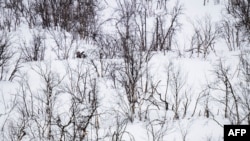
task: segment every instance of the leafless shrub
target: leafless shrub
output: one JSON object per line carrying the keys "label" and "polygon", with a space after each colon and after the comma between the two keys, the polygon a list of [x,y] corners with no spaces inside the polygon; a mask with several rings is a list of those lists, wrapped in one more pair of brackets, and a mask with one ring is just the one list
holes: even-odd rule
{"label": "leafless shrub", "polygon": [[11,40],[12,36],[8,32],[4,31],[1,30],[0,33],[0,80],[5,80],[12,81],[16,76],[16,72],[20,69],[22,61],[20,55],[18,57],[18,55],[13,45],[13,40]]}
{"label": "leafless shrub", "polygon": [[[175,39],[175,36],[180,29],[181,27],[181,23],[179,22],[179,18],[182,14],[183,10],[183,6],[181,5],[177,2],[175,6],[172,8],[170,13],[165,12],[167,13],[161,15],[157,15],[156,17],[155,28],[152,46],[153,50],[168,51],[172,50],[173,43]],[[167,29],[166,26],[166,25],[168,25]],[[169,17],[169,21],[168,19]]]}
{"label": "leafless shrub", "polygon": [[233,79],[231,72],[230,74],[231,69],[228,65],[227,67],[220,59],[218,66],[217,64],[215,71],[214,72],[217,78],[214,83],[210,84],[209,87],[212,90],[218,91],[220,93],[224,93],[225,95],[225,96],[218,98],[213,97],[216,100],[220,103],[222,103],[225,107],[224,114],[225,118],[228,118],[232,123],[233,124],[241,124],[240,107],[239,99],[239,95],[236,89]]}
{"label": "leafless shrub", "polygon": [[194,29],[194,34],[192,37],[190,47],[191,48],[187,51],[190,52],[192,57],[193,53],[197,53],[198,58],[201,55],[199,54],[203,54],[203,58],[207,58],[206,57],[210,52],[211,51],[215,52],[214,45],[219,36],[220,30],[220,29],[213,24],[210,17],[208,17],[208,16],[203,19],[205,20],[199,20],[198,19],[197,24],[193,25]]}
{"label": "leafless shrub", "polygon": [[[112,80],[114,80],[113,82],[115,83],[116,80],[115,79],[117,78],[114,78],[115,77],[113,73],[114,72],[109,72],[111,71],[115,71],[116,68],[115,68],[117,64],[113,62],[108,62],[110,61],[105,59],[101,59],[93,60],[91,58],[90,62],[92,66],[93,66],[98,77],[105,77],[109,76],[113,77]],[[115,88],[115,85],[114,86]]]}
{"label": "leafless shrub", "polygon": [[95,42],[95,43],[100,49],[100,53],[102,53],[102,58],[105,59],[105,58],[107,59],[111,59],[119,57],[121,57],[121,49],[118,45],[117,39],[112,36],[113,35],[107,35],[103,34],[98,36],[97,37],[97,38]]}
{"label": "leafless shrub", "polygon": [[[129,55],[130,57],[128,58],[124,58],[125,67],[124,70],[121,71],[121,80],[118,81],[124,86],[124,87],[126,94],[128,100],[130,104],[130,108],[133,116],[135,113],[135,107],[136,103],[141,102],[139,101],[144,100],[145,96],[147,93],[144,93],[145,95],[143,95],[140,90],[140,80],[145,73],[147,61],[145,59],[145,55],[147,56],[147,52],[146,54],[141,53],[137,55],[136,55],[135,51],[134,53]],[[147,91],[144,91],[149,93],[150,91],[145,89]]]}
{"label": "leafless shrub", "polygon": [[[61,139],[72,140],[83,140],[88,138],[88,129],[90,125],[91,127],[91,120],[97,117],[98,116],[97,112],[98,104],[99,104],[98,99],[98,93],[97,80],[90,75],[90,70],[86,69],[82,69],[84,68],[84,64],[79,62],[78,66],[75,69],[69,64],[67,71],[68,76],[67,77],[68,82],[65,82],[65,83],[61,89],[62,92],[67,94],[68,95],[69,95],[71,101],[68,116],[69,114],[69,117],[67,121],[63,121],[63,117],[60,115],[58,115],[58,119],[60,119],[57,125],[60,129],[61,133]],[[97,127],[99,123],[95,121],[94,126],[96,126]]]}
{"label": "leafless shrub", "polygon": [[[183,100],[184,93],[186,93],[185,91],[183,94],[183,88],[186,82],[186,78],[185,77],[182,73],[180,69],[176,69],[178,70],[172,70],[170,75],[171,76],[170,79],[170,84],[171,90],[173,97],[174,102],[173,103],[173,109],[175,114],[174,117],[175,119],[179,119],[180,115],[179,114],[179,110],[181,109],[179,109]],[[188,102],[187,100],[186,102]]]}
{"label": "leafless shrub", "polygon": [[117,111],[114,111],[116,115],[115,118],[115,123],[112,129],[110,129],[110,133],[111,131],[110,135],[111,141],[120,141],[124,140],[124,136],[129,136],[127,137],[131,140],[129,141],[133,141],[135,140],[132,134],[127,131],[126,132],[127,126],[129,122],[126,118],[124,119],[123,115],[119,115],[121,114]]}
{"label": "leafless shrub", "polygon": [[148,140],[153,141],[160,141],[164,140],[164,138],[171,130],[171,126],[169,125],[169,121],[165,120],[156,119],[154,120],[149,120],[149,121],[146,126],[148,138]]}
{"label": "leafless shrub", "polygon": [[5,31],[1,31],[0,34],[0,80],[8,79],[6,78],[9,70],[11,59],[13,58],[14,54],[14,53],[11,49],[10,35],[6,32]]}
{"label": "leafless shrub", "polygon": [[168,99],[170,85],[171,77],[171,73],[173,70],[173,65],[171,61],[166,67],[166,77],[167,75],[166,84],[165,92],[164,94],[160,93],[157,91],[157,93],[159,96],[159,101],[163,103],[164,103],[164,108],[166,111],[169,110],[170,102],[169,103],[170,99]]}
{"label": "leafless shrub", "polygon": [[[183,119],[186,116],[189,109],[189,106],[191,102],[191,98],[192,92],[190,87],[186,85],[186,75],[182,72],[180,68],[174,66],[172,62],[170,62],[166,67],[166,81],[164,84],[161,80],[153,83],[153,80],[150,79],[146,81],[150,81],[152,83],[148,83],[148,88],[145,94],[145,91],[142,92],[146,95],[143,98],[144,102],[146,102],[149,104],[146,106],[153,106],[159,109],[165,110],[166,113],[168,110],[172,110],[174,113],[174,119],[179,119],[181,115]],[[161,90],[165,89],[165,91],[164,92]]]}
{"label": "leafless shrub", "polygon": [[21,22],[21,18],[24,18],[25,20],[31,28],[35,26],[40,26],[43,28],[57,28],[65,30],[69,32],[75,32],[83,38],[87,39],[88,38],[94,39],[95,34],[99,31],[97,24],[98,23],[97,12],[101,10],[98,0],[81,1],[77,0],[38,0],[34,1],[30,0],[25,1],[21,0],[20,1],[12,0],[5,0],[0,6],[3,17],[2,16],[4,22],[0,22],[0,28],[6,28],[10,31],[12,27],[16,28]]}
{"label": "leafless shrub", "polygon": [[188,129],[191,129],[192,121],[190,121],[186,123],[182,124],[184,123],[181,123],[181,121],[178,121],[178,128],[180,132],[182,140],[182,141],[186,141],[187,140],[187,136],[188,136],[190,130]]}
{"label": "leafless shrub", "polygon": [[[248,63],[248,53],[241,53],[239,61],[239,65],[236,71],[237,72],[233,71],[231,67],[221,60],[219,62],[215,67],[214,74],[215,72],[216,78],[216,79],[208,85],[207,90],[208,95],[210,95],[209,101],[208,99],[206,103],[207,107],[209,106],[208,102],[211,104],[211,102],[218,102],[218,103],[223,105],[224,107],[224,114],[223,112],[224,117],[228,119],[231,123],[232,124],[242,124],[246,123],[249,124],[249,94],[248,96],[249,90],[249,83],[250,81],[248,72],[249,68]],[[212,115],[213,119],[215,114],[208,110],[206,113]],[[221,122],[220,124],[216,119],[214,119],[218,124],[222,126]]]}
{"label": "leafless shrub", "polygon": [[[120,77],[115,77],[119,79],[117,81],[123,89],[120,93],[122,98],[126,97],[128,108],[127,109],[130,121],[133,123],[136,111],[136,106],[138,103],[141,96],[140,90],[139,86],[140,86],[139,82],[141,79],[147,66],[147,62],[150,60],[151,54],[151,50],[143,50],[145,47],[140,46],[144,44],[146,40],[140,40],[143,38],[136,34],[133,30],[137,30],[138,25],[135,19],[137,8],[135,1],[131,1],[119,0],[118,5],[119,9],[117,11],[121,19],[117,20],[116,27],[118,34],[118,36],[116,40],[118,44],[121,48],[120,47],[122,58],[122,62],[119,71],[117,71]],[[111,74],[116,74],[115,72]]]}
{"label": "leafless shrub", "polygon": [[20,24],[21,20],[21,12],[20,14],[19,10],[22,6],[20,1],[9,0],[5,0],[0,3],[1,14],[0,19],[1,19],[0,23],[0,27],[2,30],[6,30],[10,31],[15,30],[18,25]]}
{"label": "leafless shrub", "polygon": [[[0,116],[1,121],[2,121],[0,125],[1,131],[0,129],[1,139],[6,140],[7,140],[11,137],[13,137],[9,135],[11,135],[11,131],[10,130],[8,134],[9,124],[11,123],[10,120],[12,116],[13,112],[14,113],[17,103],[17,98],[18,97],[14,96],[10,99],[6,97],[6,93],[1,92],[1,97],[0,104],[1,102],[0,107],[1,105],[2,109]],[[13,138],[12,140],[14,140]]]}
{"label": "leafless shrub", "polygon": [[117,3],[118,7],[116,10],[117,17],[112,18],[108,21],[115,22],[117,33],[113,35],[98,34],[96,42],[100,49],[103,53],[104,57],[109,58],[119,57],[123,57],[124,51],[128,53],[128,46],[132,47],[134,51],[153,51],[160,50],[165,52],[171,50],[176,42],[175,41],[175,37],[178,32],[181,28],[181,24],[179,21],[179,19],[182,14],[183,10],[183,6],[178,2],[170,9],[166,9],[167,1],[158,1],[157,4],[150,3],[155,6],[157,5],[157,9],[164,9],[164,14],[160,14],[156,15],[156,24],[153,30],[148,28],[149,6],[150,1],[134,1],[118,0]]}
{"label": "leafless shrub", "polygon": [[39,17],[37,12],[35,10],[36,5],[34,1],[32,1],[28,0],[28,1],[25,2],[27,3],[23,3],[23,1],[21,2],[23,6],[23,8],[18,11],[20,11],[22,16],[23,16],[29,27],[29,28],[33,28],[35,26],[40,26],[40,17]]}
{"label": "leafless shrub", "polygon": [[229,20],[226,19],[222,21],[222,37],[225,41],[229,50],[232,51],[238,49],[242,48],[241,47],[241,43],[242,45],[239,33],[240,32],[238,28],[234,26],[232,22]]}
{"label": "leafless shrub", "polygon": [[51,29],[50,33],[53,40],[55,44],[56,45],[52,47],[52,49],[56,55],[58,60],[65,59],[73,58],[73,56],[75,56],[76,51],[78,48],[78,44],[77,40],[79,40],[65,31],[60,32],[52,31]]}
{"label": "leafless shrub", "polygon": [[159,82],[154,82],[148,71],[148,68],[146,68],[145,73],[141,78],[139,84],[139,89],[137,105],[138,111],[138,116],[140,121],[144,121],[143,120],[147,121],[150,116],[150,110],[154,109],[155,108],[160,109],[160,105],[155,97],[156,94],[158,94],[157,89],[159,86]]}
{"label": "leafless shrub", "polygon": [[[34,77],[38,77],[41,81],[39,85],[40,86],[32,85],[29,79],[25,75],[19,80],[20,87],[17,94],[17,104],[15,109],[16,115],[15,117],[8,119],[8,129],[10,131],[8,135],[14,140],[30,139],[45,140],[53,140],[57,139],[62,140],[76,140],[95,139],[97,140],[101,139],[98,134],[98,132],[100,125],[98,117],[99,113],[97,112],[98,104],[98,88],[96,79],[91,76],[89,70],[83,70],[83,63],[79,63],[78,66],[67,65],[67,75],[61,77],[58,73],[51,70],[51,64],[44,64],[42,63],[32,68],[32,72],[36,74]],[[63,98],[68,98],[65,105],[63,107],[60,102]],[[87,132],[96,130],[96,136],[94,137]]]}
{"label": "leafless shrub", "polygon": [[243,34],[243,39],[245,35],[245,37],[249,44],[250,38],[249,39],[250,31],[250,20],[249,22],[250,16],[250,2],[247,0],[232,0],[227,2],[229,3],[226,5],[226,9],[229,15],[231,15],[235,20],[236,27],[238,27],[240,32]]}
{"label": "leafless shrub", "polygon": [[239,79],[238,90],[240,94],[239,102],[241,103],[241,108],[243,111],[242,115],[243,115],[242,121],[244,122],[245,121],[248,123],[246,124],[250,124],[250,98],[249,94],[250,90],[249,88],[250,84],[250,70],[249,53],[242,53],[240,56],[240,65]]}
{"label": "leafless shrub", "polygon": [[200,92],[195,102],[195,104],[193,112],[191,116],[193,117],[195,114],[199,103],[202,97],[203,92],[204,91]]}
{"label": "leafless shrub", "polygon": [[204,108],[204,114],[203,114],[206,118],[210,118],[211,113],[210,109],[211,103],[211,99],[212,99],[210,91],[211,91],[209,85],[208,88],[205,89],[201,91],[199,99],[202,103],[205,103],[201,105],[203,106],[202,107]]}
{"label": "leafless shrub", "polygon": [[22,63],[22,59],[23,58],[19,57],[14,64],[14,66],[10,74],[8,81],[13,81],[14,78],[18,76],[17,73],[22,67],[21,65]]}
{"label": "leafless shrub", "polygon": [[38,65],[32,69],[41,80],[41,85],[40,89],[32,88],[35,86],[30,84],[29,79],[24,74],[21,78],[19,82],[19,87],[17,95],[17,103],[15,111],[16,116],[9,119],[10,123],[8,127],[10,131],[9,135],[12,139],[16,140],[31,139],[31,138],[41,140],[51,140],[55,138],[56,134],[55,135],[54,116],[54,112],[58,94],[57,89],[58,86],[61,82],[62,78],[58,77],[57,73],[52,72],[49,65]]}
{"label": "leafless shrub", "polygon": [[50,64],[47,64],[44,69],[43,66],[38,66],[38,71],[35,67],[34,70],[41,78],[44,85],[42,88],[43,96],[42,94],[40,98],[39,96],[39,100],[41,100],[44,106],[41,110],[45,112],[44,119],[45,117],[45,131],[43,131],[45,137],[49,140],[53,139],[55,135],[53,135],[53,120],[54,115],[53,110],[54,112],[54,107],[57,97],[57,96],[59,93],[58,89],[57,89],[61,82],[62,82],[63,78],[60,78],[59,74],[52,72]]}
{"label": "leafless shrub", "polygon": [[25,41],[22,42],[24,43],[20,43],[21,48],[20,48],[22,55],[23,60],[26,61],[43,61],[44,59],[46,48],[46,46],[44,42],[45,39],[44,38],[40,33],[36,33],[34,32],[32,36],[32,40],[28,43]]}

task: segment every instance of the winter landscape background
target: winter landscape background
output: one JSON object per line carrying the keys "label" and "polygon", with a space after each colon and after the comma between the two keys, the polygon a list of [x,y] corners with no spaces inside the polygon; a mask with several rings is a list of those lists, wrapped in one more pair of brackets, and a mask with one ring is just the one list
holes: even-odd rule
{"label": "winter landscape background", "polygon": [[223,125],[232,124],[250,124],[250,0],[0,0],[0,128],[0,140],[7,141],[45,140],[58,141],[182,141],[223,141]]}

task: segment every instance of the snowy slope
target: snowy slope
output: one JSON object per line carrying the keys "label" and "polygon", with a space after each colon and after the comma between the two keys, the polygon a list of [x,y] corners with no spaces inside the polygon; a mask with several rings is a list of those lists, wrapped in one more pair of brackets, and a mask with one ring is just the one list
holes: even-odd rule
{"label": "snowy slope", "polygon": [[[12,82],[4,81],[0,81],[0,123],[1,130],[0,140],[5,139],[11,134],[10,128],[16,124],[19,128],[24,124],[19,120],[23,118],[20,112],[23,105],[17,102],[26,99],[30,105],[45,107],[45,98],[42,93],[47,90],[45,84],[46,80],[44,76],[51,76],[52,80],[49,79],[53,84],[55,92],[51,101],[55,101],[53,111],[57,116],[53,117],[53,120],[60,119],[62,123],[66,124],[70,119],[72,107],[71,102],[73,93],[85,88],[88,94],[94,94],[95,90],[97,93],[98,104],[95,117],[90,120],[91,123],[87,129],[85,140],[103,140],[108,141],[113,139],[120,133],[121,140],[150,141],[156,140],[163,141],[199,141],[204,140],[223,141],[223,124],[230,124],[230,120],[223,117],[224,108],[218,99],[224,97],[217,91],[209,93],[209,99],[205,94],[200,98],[201,92],[207,88],[208,84],[213,82],[217,79],[214,72],[221,59],[225,66],[231,66],[230,73],[232,76],[232,82],[237,83],[238,81],[237,77],[233,77],[238,68],[240,51],[228,51],[226,45],[222,39],[218,39],[214,46],[216,52],[212,52],[205,58],[195,54],[191,57],[187,50],[190,46],[191,36],[194,34],[193,25],[197,20],[205,21],[204,17],[209,16],[214,25],[218,25],[223,16],[221,14],[224,7],[224,0],[210,0],[204,7],[203,0],[179,0],[180,4],[183,5],[183,15],[181,15],[180,20],[182,27],[177,36],[176,41],[179,47],[165,53],[158,51],[154,51],[151,59],[148,63],[150,80],[148,87],[158,85],[157,89],[151,89],[157,91],[152,97],[153,101],[158,101],[159,105],[155,106],[151,103],[147,108],[148,101],[139,101],[141,105],[136,105],[136,112],[140,112],[139,109],[144,112],[141,121],[138,113],[136,113],[133,123],[129,121],[129,103],[125,96],[123,87],[117,80],[117,84],[113,81],[112,72],[119,78],[119,69],[111,69],[118,67],[124,62],[121,58],[111,59],[99,59],[97,46],[88,41],[80,40],[72,44],[73,51],[69,55],[70,59],[64,60],[58,59],[54,50],[56,44],[53,39],[53,35],[59,36],[63,33],[52,30],[49,32],[43,29],[31,29],[26,25],[21,25],[12,34],[16,35],[17,40],[15,46],[19,47],[18,41],[20,38],[28,42],[32,41],[33,32],[42,34],[45,39],[44,45],[47,46],[44,61],[32,62],[23,63],[15,78]],[[179,120],[174,117],[174,98],[172,89],[168,91],[167,100],[170,102],[168,111],[164,109],[164,103],[160,102],[160,97],[165,95],[168,77],[167,70],[171,63],[174,71],[179,71],[183,80],[183,86],[180,91],[181,95],[180,113],[184,112],[185,99],[190,100],[188,106],[185,117],[180,114]],[[109,0],[101,2],[104,10],[100,15],[100,22],[104,22],[102,26],[103,33],[114,34],[116,31],[114,19],[106,21],[111,17],[115,19],[117,15],[115,14],[117,6],[116,0]],[[88,57],[83,59],[75,58],[73,52],[77,50],[85,50]],[[35,123],[27,123],[27,130],[31,131],[38,132],[38,128]],[[37,122],[41,122],[41,126],[46,130],[46,116],[40,116]],[[86,109],[94,105],[89,104],[76,108],[83,109],[84,113],[81,116],[85,118],[84,114],[90,112]],[[74,37],[69,33],[62,34],[68,37],[65,43],[66,47]],[[148,21],[148,30],[152,29],[154,25],[154,15]],[[32,137],[32,133],[28,133],[22,140],[37,140],[28,138]],[[86,78],[87,85],[83,85],[85,81],[77,81],[77,77]],[[34,110],[40,111],[42,115],[48,111],[34,108]],[[206,117],[206,108],[209,108],[210,116]],[[170,0],[170,7],[175,4],[176,0]],[[144,73],[141,82],[144,83],[146,79]],[[144,94],[144,86],[138,86]],[[207,107],[206,102],[211,99],[211,103]],[[58,136],[60,131],[55,126],[53,130],[58,131]],[[29,88],[24,93],[23,88]],[[80,85],[79,90],[74,88]],[[28,80],[23,84],[24,80]]]}

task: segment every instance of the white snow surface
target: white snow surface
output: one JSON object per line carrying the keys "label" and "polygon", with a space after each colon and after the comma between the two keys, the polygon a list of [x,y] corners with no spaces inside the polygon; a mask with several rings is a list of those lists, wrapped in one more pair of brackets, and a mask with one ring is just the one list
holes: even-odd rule
{"label": "white snow surface", "polygon": [[[218,113],[209,118],[204,116],[204,112],[205,100],[201,100],[198,104],[195,114],[192,116],[195,106],[196,100],[199,94],[204,88],[208,82],[212,82],[215,78],[213,71],[220,58],[236,72],[239,61],[238,56],[241,52],[237,51],[229,52],[225,44],[222,40],[218,40],[215,45],[216,53],[211,52],[206,59],[194,56],[189,58],[189,53],[185,53],[185,49],[188,48],[191,36],[193,32],[192,22],[202,19],[206,16],[210,16],[213,23],[219,22],[223,16],[221,14],[224,7],[224,0],[220,0],[220,4],[215,4],[213,0],[209,1],[206,6],[203,6],[203,0],[179,0],[184,8],[184,13],[181,17],[180,21],[183,25],[181,31],[178,35],[177,41],[184,54],[180,57],[176,51],[164,53],[162,52],[154,52],[152,58],[149,63],[150,75],[153,79],[153,83],[159,83],[159,87],[158,91],[163,94],[165,89],[167,78],[166,70],[168,65],[172,63],[175,69],[179,69],[186,80],[185,85],[186,92],[192,100],[188,108],[187,115],[177,120],[173,118],[174,114],[170,107],[169,111],[164,110],[164,104],[157,108],[151,108],[147,118],[156,124],[151,128],[149,122],[143,119],[140,121],[137,115],[133,123],[128,122],[122,140],[127,141],[131,140],[140,141],[153,140],[153,137],[149,129],[155,128],[154,132],[162,132],[162,141],[180,141],[185,139],[187,141],[207,141],[205,140],[219,141],[223,141],[223,125],[229,124],[229,121],[223,117],[223,107],[217,105],[216,101],[208,106],[213,113]],[[6,81],[0,81],[0,127],[5,126],[7,118],[16,121],[21,116],[14,113],[18,110],[12,110],[13,104],[17,97],[16,96],[21,90],[19,85],[22,77],[28,80],[34,95],[41,93],[41,89],[44,87],[42,78],[37,73],[36,71],[40,65],[45,70],[55,73],[57,79],[63,78],[63,83],[68,83],[69,81],[67,69],[68,65],[75,69],[79,68],[83,71],[89,71],[91,77],[96,78],[98,91],[98,98],[100,102],[98,105],[99,121],[100,123],[99,136],[102,137],[112,134],[117,127],[116,120],[121,121],[126,120],[126,114],[122,108],[127,108],[121,106],[120,91],[115,89],[109,75],[104,72],[103,77],[98,76],[102,73],[101,67],[101,63],[96,55],[90,55],[98,47],[88,42],[82,41],[78,44],[79,49],[85,50],[89,56],[85,59],[75,59],[74,54],[70,54],[72,59],[64,60],[57,60],[55,55],[52,49],[55,44],[48,33],[43,33],[43,29],[30,29],[25,25],[21,25],[14,34],[23,38],[27,41],[31,40],[32,32],[38,32],[45,35],[46,41],[46,46],[49,46],[45,56],[45,61],[24,63],[18,73],[20,77],[16,77],[12,82]],[[58,97],[55,107],[55,112],[64,117],[63,121],[67,121],[68,117],[67,112],[70,108],[70,97],[66,94],[62,93]],[[104,21],[114,15],[116,4],[115,0],[107,0],[102,3],[105,9],[100,18]],[[115,29],[113,24],[109,22],[104,26],[103,30],[111,34]],[[103,59],[104,65],[111,63],[123,62],[119,59]],[[157,120],[165,118],[164,125],[161,127]],[[94,133],[88,132],[88,138],[90,139],[95,137]],[[170,0],[171,5],[175,3],[175,0]],[[98,70],[91,65],[94,62]],[[112,140],[109,138],[104,138],[104,140]],[[120,111],[119,115],[114,111]],[[69,37],[74,36],[67,33]],[[155,11],[158,14],[162,11]],[[168,100],[173,100],[170,96]],[[148,22],[149,26],[153,24]],[[29,140],[27,137],[25,140]]]}

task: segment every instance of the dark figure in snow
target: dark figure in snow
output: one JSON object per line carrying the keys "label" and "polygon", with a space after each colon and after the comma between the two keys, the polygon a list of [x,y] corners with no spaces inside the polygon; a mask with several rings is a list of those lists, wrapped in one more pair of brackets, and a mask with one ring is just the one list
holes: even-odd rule
{"label": "dark figure in snow", "polygon": [[100,53],[100,57],[99,55],[100,59],[103,59],[103,53]]}
{"label": "dark figure in snow", "polygon": [[81,52],[79,51],[76,52],[76,57],[79,58],[86,58],[87,56],[84,51]]}

